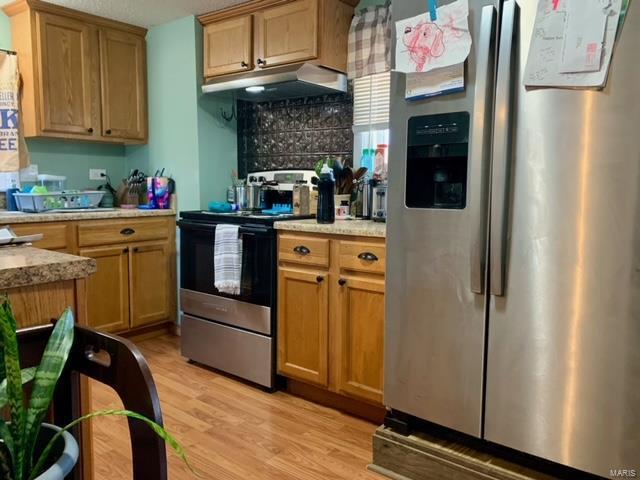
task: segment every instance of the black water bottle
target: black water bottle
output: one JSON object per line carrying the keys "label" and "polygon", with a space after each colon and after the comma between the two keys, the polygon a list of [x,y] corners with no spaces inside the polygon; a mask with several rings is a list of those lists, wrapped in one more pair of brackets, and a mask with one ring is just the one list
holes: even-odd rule
{"label": "black water bottle", "polygon": [[335,219],[334,191],[335,187],[335,182],[333,176],[333,171],[326,162],[321,171],[318,183],[318,200],[317,223],[324,224],[329,224],[334,223]]}

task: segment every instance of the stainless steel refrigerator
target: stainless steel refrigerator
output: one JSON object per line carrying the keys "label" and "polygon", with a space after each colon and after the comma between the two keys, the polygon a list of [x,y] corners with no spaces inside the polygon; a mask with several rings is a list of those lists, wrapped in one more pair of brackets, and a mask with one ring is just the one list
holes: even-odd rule
{"label": "stainless steel refrigerator", "polygon": [[[405,101],[405,74],[392,74],[391,132],[389,176],[385,384],[385,403],[393,409],[507,447],[587,472],[609,477],[610,469],[640,469],[640,7],[633,0],[614,52],[606,89],[599,91],[524,88],[523,79],[538,0],[469,0],[473,46],[465,68],[466,91],[416,102]],[[426,0],[401,0],[393,3],[395,19],[409,18],[426,10]]]}

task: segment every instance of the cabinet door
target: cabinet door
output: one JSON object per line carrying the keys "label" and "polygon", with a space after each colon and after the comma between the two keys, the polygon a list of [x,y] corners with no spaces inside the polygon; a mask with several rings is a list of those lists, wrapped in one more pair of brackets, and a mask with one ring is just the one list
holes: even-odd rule
{"label": "cabinet door", "polygon": [[113,137],[128,140],[145,140],[147,123],[146,71],[145,42],[143,38],[137,35],[110,29],[100,29],[99,35],[100,49],[100,61],[102,104],[102,135],[106,137]]}
{"label": "cabinet door", "polygon": [[383,385],[384,313],[384,281],[350,277],[344,277],[340,279],[339,296],[339,304],[341,349],[339,389],[344,393],[367,400],[382,403]]}
{"label": "cabinet door", "polygon": [[209,77],[249,70],[253,68],[252,44],[253,40],[252,27],[252,16],[249,15],[209,24],[204,27],[204,76]]}
{"label": "cabinet door", "polygon": [[99,100],[96,89],[92,89],[92,84],[97,84],[96,70],[92,64],[92,56],[96,55],[95,48],[95,29],[84,22],[47,13],[36,12],[36,19],[38,36],[39,58],[38,66],[41,73],[38,96],[40,115],[40,127],[43,132],[70,133],[90,136],[99,134]]}
{"label": "cabinet door", "polygon": [[297,0],[281,6],[266,9],[257,15],[258,48],[259,56],[257,63],[259,67],[265,67],[302,61],[317,58],[318,54],[318,0]]}
{"label": "cabinet door", "polygon": [[328,386],[328,287],[327,272],[308,272],[284,268],[280,268],[278,290],[278,366],[280,374],[324,386]]}
{"label": "cabinet door", "polygon": [[106,332],[125,330],[129,328],[129,280],[128,267],[129,249],[122,246],[79,249],[79,256],[94,258],[97,264],[97,272],[87,279],[87,320],[89,326]]}
{"label": "cabinet door", "polygon": [[131,328],[137,327],[165,320],[170,317],[169,307],[170,283],[170,262],[168,246],[166,242],[156,242],[132,247],[130,276],[131,288]]}

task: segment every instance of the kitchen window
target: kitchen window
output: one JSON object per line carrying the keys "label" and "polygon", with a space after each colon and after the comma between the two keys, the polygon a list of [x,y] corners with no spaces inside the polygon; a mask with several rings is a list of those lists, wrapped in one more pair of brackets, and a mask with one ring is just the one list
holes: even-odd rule
{"label": "kitchen window", "polygon": [[387,169],[389,138],[390,72],[384,72],[354,79],[354,163],[356,167],[365,166],[371,171],[385,178]]}

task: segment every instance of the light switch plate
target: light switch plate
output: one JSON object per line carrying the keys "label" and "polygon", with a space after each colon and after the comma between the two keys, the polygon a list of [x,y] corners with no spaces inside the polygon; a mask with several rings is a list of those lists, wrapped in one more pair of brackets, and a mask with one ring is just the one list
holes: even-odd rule
{"label": "light switch plate", "polygon": [[104,180],[107,173],[106,169],[90,169],[89,172],[89,179],[92,180]]}

